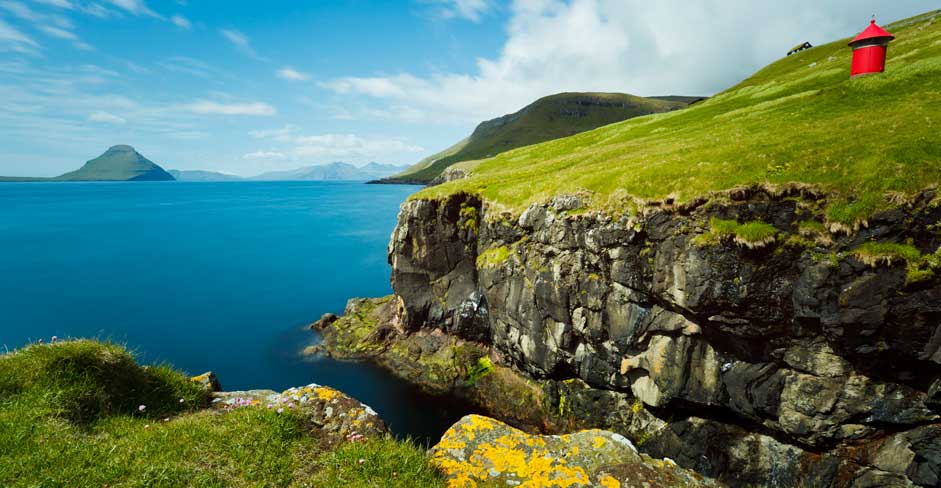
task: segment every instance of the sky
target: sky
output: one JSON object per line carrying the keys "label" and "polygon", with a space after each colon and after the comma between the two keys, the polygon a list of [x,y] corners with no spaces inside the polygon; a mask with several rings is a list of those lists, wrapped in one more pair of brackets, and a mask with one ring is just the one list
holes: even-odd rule
{"label": "sky", "polygon": [[798,3],[761,0],[382,0],[290,1],[193,0],[0,0],[0,176],[53,176],[72,170],[116,144],[129,144],[164,168],[210,170],[243,175],[331,162],[411,164],[466,137],[479,122],[518,110],[542,96],[565,91],[623,92],[639,95],[712,95],[740,81],[804,41],[823,43],[851,36],[864,29],[873,14],[883,24],[939,7],[930,0],[835,0]]}

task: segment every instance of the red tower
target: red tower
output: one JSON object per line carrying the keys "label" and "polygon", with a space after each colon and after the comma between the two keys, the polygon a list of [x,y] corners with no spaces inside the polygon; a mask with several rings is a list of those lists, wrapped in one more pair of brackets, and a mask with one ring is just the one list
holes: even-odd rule
{"label": "red tower", "polygon": [[872,73],[880,73],[884,71],[888,43],[895,38],[892,34],[878,26],[874,19],[869,26],[852,40],[848,45],[854,48],[851,73],[851,77]]}

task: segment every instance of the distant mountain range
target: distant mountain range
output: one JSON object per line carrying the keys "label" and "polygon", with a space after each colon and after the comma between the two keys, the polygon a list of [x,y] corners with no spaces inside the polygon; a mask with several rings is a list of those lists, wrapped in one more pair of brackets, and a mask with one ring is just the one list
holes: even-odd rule
{"label": "distant mountain range", "polygon": [[471,135],[445,150],[426,158],[394,176],[379,180],[374,183],[406,183],[427,184],[436,178],[449,166],[461,162],[488,158],[509,150],[546,141],[570,136],[599,127],[635,117],[680,109],[702,99],[701,97],[669,96],[645,98],[621,93],[562,93],[542,98],[514,113],[480,123]]}
{"label": "distant mountain range", "polygon": [[324,165],[309,166],[287,171],[276,171],[264,173],[248,179],[258,181],[303,180],[368,180],[386,177],[405,170],[407,166],[399,166],[372,162],[361,167],[354,166],[350,164],[341,162],[336,162]]}
{"label": "distant mountain range", "polygon": [[307,166],[290,170],[266,172],[252,177],[242,177],[218,172],[191,170],[171,170],[169,171],[178,181],[345,181],[366,181],[390,176],[404,170],[406,166],[382,164],[373,162],[359,167],[341,161],[327,164]]}
{"label": "distant mountain range", "polygon": [[117,145],[110,148],[100,156],[85,163],[80,169],[55,177],[0,177],[0,181],[13,182],[42,181],[178,181],[204,182],[237,181],[365,181],[387,177],[404,170],[406,166],[387,165],[373,162],[361,167],[341,162],[303,167],[291,170],[267,172],[253,177],[245,178],[225,173],[199,170],[165,170],[136,151],[133,147],[126,145]]}
{"label": "distant mountain range", "polygon": [[207,182],[230,181],[239,181],[244,179],[238,176],[219,172],[199,170],[178,170],[172,169],[167,171],[177,180],[180,181]]}

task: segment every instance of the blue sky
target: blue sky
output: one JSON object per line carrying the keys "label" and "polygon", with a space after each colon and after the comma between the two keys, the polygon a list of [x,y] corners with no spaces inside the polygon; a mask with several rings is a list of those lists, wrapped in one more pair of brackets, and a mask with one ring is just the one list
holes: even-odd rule
{"label": "blue sky", "polygon": [[819,43],[856,34],[873,13],[886,22],[937,8],[928,0],[837,0],[798,8],[751,0],[658,1],[614,0],[516,0],[312,1],[0,0],[0,174],[48,176],[71,170],[115,144],[130,144],[165,168],[215,170],[244,175],[335,161],[410,164],[463,138],[479,121],[516,110],[539,97],[561,91],[617,91],[645,95],[683,94],[708,95],[732,85],[803,40]]}

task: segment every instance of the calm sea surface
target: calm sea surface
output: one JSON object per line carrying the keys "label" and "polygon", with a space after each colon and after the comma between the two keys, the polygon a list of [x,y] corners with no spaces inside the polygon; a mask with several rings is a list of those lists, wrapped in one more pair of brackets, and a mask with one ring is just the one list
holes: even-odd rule
{"label": "calm sea surface", "polygon": [[456,404],[420,394],[414,388],[369,365],[321,359],[310,361],[298,353],[317,338],[303,327],[325,312],[340,313],[349,297],[390,294],[386,249],[400,203],[417,187],[340,182],[229,182],[223,183],[143,182],[139,183],[0,183],[0,347],[15,348],[43,337],[95,337],[125,343],[147,362],[167,361],[193,375],[212,369],[227,390],[258,388],[280,389],[314,382],[338,388],[374,407],[396,432],[432,441],[464,412]]}

